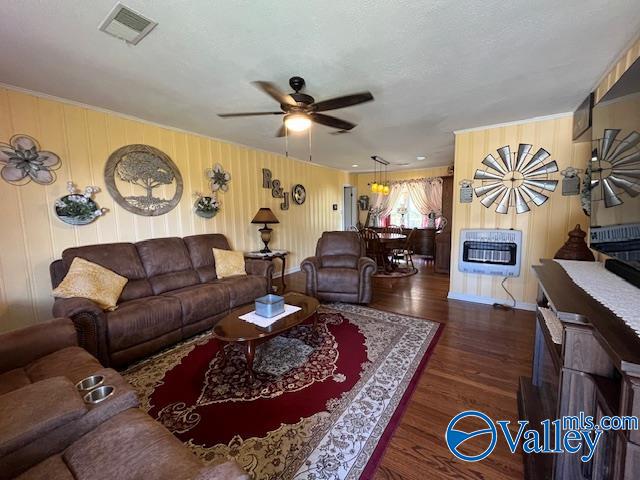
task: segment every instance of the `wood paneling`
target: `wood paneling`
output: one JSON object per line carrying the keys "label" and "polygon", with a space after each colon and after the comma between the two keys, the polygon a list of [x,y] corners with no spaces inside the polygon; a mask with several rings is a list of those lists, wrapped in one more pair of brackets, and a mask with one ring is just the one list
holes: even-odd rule
{"label": "wood paneling", "polygon": [[[547,149],[561,170],[569,166],[584,169],[590,154],[590,142],[572,143],[572,116],[567,116],[553,119],[461,132],[455,136],[455,160],[451,264],[451,293],[510,301],[499,285],[502,278],[473,274],[464,274],[458,271],[458,258],[460,231],[464,228],[511,228],[523,231],[522,267],[520,276],[509,280],[506,285],[519,302],[535,303],[537,283],[530,266],[539,262],[539,258],[551,258],[567,239],[568,232],[578,223],[586,231],[588,227],[588,219],[582,211],[579,196],[562,196],[560,183],[547,202],[540,207],[532,206],[530,212],[517,215],[512,207],[507,215],[495,213],[495,207],[486,209],[475,196],[472,203],[462,204],[456,192],[460,181],[464,179],[472,179],[476,169],[480,168],[482,159],[489,153],[496,155],[496,149],[510,144],[512,151],[517,150],[519,143],[531,143],[536,151],[540,147]],[[561,180],[561,176],[558,172],[553,178]],[[473,185],[479,185],[480,181],[475,181]]]}
{"label": "wood paneling", "polygon": [[[303,259],[314,252],[316,241],[322,231],[340,229],[342,210],[332,211],[332,204],[342,205],[342,187],[348,180],[347,173],[274,154],[153,125],[111,114],[0,88],[0,141],[7,142],[12,135],[22,133],[35,137],[43,148],[57,153],[63,158],[57,181],[48,187],[31,183],[18,188],[0,180],[0,216],[3,230],[0,236],[0,330],[7,330],[48,319],[52,302],[48,266],[65,248],[81,245],[213,232],[225,233],[236,250],[252,250],[262,246],[256,226],[249,223],[259,207],[271,207],[281,223],[274,226],[271,247],[291,250],[290,267],[295,269]],[[133,143],[145,143],[161,149],[178,165],[184,179],[184,193],[178,206],[167,214],[157,217],[136,216],[119,207],[107,193],[103,179],[103,169],[109,154],[121,146]],[[107,214],[90,225],[75,227],[63,223],[56,218],[52,209],[55,199],[66,193],[66,181],[72,179],[81,189],[88,185],[98,185],[102,190],[96,197],[97,204],[110,210]],[[219,161],[232,175],[229,192],[220,195],[222,210],[213,220],[202,219],[193,213],[194,192],[208,192],[205,170]],[[263,166],[270,169],[288,190],[296,183],[305,184],[308,199],[302,207],[292,204],[287,212],[279,209],[281,200],[272,198],[269,190],[261,188]]]}

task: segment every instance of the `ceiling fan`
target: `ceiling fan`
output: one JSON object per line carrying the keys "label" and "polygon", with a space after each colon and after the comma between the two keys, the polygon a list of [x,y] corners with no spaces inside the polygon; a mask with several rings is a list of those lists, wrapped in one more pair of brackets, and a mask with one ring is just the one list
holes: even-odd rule
{"label": "ceiling fan", "polygon": [[305,87],[305,81],[302,77],[296,76],[290,78],[289,83],[294,92],[289,94],[283,92],[271,82],[261,81],[251,82],[258,88],[270,96],[280,104],[281,111],[232,113],[218,114],[219,117],[226,118],[249,116],[272,115],[284,115],[284,121],[277,133],[277,137],[285,136],[287,129],[293,131],[305,131],[313,122],[334,128],[340,131],[348,131],[354,128],[356,124],[328,115],[319,112],[343,108],[375,100],[373,96],[369,91],[334,98],[318,102],[311,96],[300,92]]}

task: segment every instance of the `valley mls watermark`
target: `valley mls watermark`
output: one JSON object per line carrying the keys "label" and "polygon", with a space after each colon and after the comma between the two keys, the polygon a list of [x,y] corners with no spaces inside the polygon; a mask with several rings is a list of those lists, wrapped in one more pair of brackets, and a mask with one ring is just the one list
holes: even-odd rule
{"label": "valley mls watermark", "polygon": [[[474,462],[482,460],[491,454],[496,446],[499,435],[503,436],[511,452],[515,453],[521,443],[524,453],[562,453],[579,454],[582,462],[589,462],[594,454],[599,441],[604,431],[617,430],[639,430],[638,416],[603,416],[597,423],[593,417],[582,412],[575,416],[565,416],[559,419],[540,421],[541,428],[529,428],[529,421],[520,419],[517,423],[517,431],[514,435],[509,429],[510,421],[505,420],[494,421],[482,412],[470,410],[456,415],[449,423],[445,436],[447,445],[452,454],[463,461]],[[460,450],[464,443],[475,437],[486,438],[486,448],[480,453],[473,455],[464,454]],[[465,419],[480,420],[484,427],[468,432],[456,428],[457,423]]]}

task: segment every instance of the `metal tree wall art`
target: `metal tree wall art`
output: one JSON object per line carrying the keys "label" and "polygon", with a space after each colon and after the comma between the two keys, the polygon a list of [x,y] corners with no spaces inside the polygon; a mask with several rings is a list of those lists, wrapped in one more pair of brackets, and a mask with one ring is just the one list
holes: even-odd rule
{"label": "metal tree wall art", "polygon": [[617,137],[621,130],[617,129],[606,129],[602,139],[595,141],[595,147],[589,167],[590,175],[590,187],[591,199],[597,201],[604,200],[605,208],[610,208],[624,203],[623,197],[625,193],[633,198],[640,194],[640,133],[633,131],[622,140],[618,140]]}
{"label": "metal tree wall art", "polygon": [[94,194],[101,190],[95,186],[87,186],[83,192],[79,191],[71,180],[67,184],[68,195],[62,197],[55,202],[55,212],[57,217],[62,221],[68,224],[75,225],[85,225],[90,223],[100,216],[107,212],[107,208],[99,208],[93,198]]}
{"label": "metal tree wall art", "polygon": [[210,185],[213,192],[221,191],[223,192],[227,192],[229,187],[229,183],[231,178],[230,173],[224,170],[221,164],[217,163],[212,169],[207,170],[207,175],[210,179]]}
{"label": "metal tree wall art", "polygon": [[[177,167],[165,153],[151,146],[138,144],[122,147],[111,154],[105,167],[105,181],[109,192],[117,203],[130,212],[147,216],[155,216],[167,213],[177,205],[181,197],[183,189],[182,177]],[[129,190],[133,194],[124,196],[121,190]],[[170,198],[163,198],[168,192],[172,192]]]}
{"label": "metal tree wall art", "polygon": [[12,137],[8,143],[0,143],[0,164],[3,164],[0,175],[5,181],[15,185],[24,185],[32,181],[42,185],[52,184],[56,178],[55,171],[61,166],[61,161],[58,155],[52,152],[40,150],[40,146],[35,139],[27,135],[19,134]]}
{"label": "metal tree wall art", "polygon": [[474,188],[476,196],[481,199],[481,203],[488,208],[497,202],[496,213],[507,214],[511,207],[515,207],[517,214],[524,213],[530,211],[529,203],[539,206],[547,201],[549,197],[544,192],[553,192],[556,188],[559,181],[549,179],[549,174],[559,171],[555,160],[546,163],[550,156],[549,152],[542,147],[534,154],[530,153],[533,147],[529,144],[520,144],[517,153],[511,152],[509,146],[505,146],[498,149],[500,161],[490,154],[486,156],[482,163],[487,169],[477,169],[473,178],[482,181],[482,186]]}

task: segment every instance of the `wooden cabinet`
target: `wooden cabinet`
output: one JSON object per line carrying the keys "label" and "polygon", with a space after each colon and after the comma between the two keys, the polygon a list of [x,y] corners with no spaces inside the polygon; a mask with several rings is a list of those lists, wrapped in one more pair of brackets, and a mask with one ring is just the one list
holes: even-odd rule
{"label": "wooden cabinet", "polygon": [[[536,332],[531,377],[521,377],[518,398],[520,418],[529,421],[530,427],[541,428],[540,421],[547,419],[554,420],[567,416],[590,415],[596,420],[604,416],[640,416],[640,338],[623,321],[577,286],[558,263],[543,259],[542,265],[533,267],[539,282],[538,307],[536,317]],[[590,462],[581,462],[579,454],[564,453],[546,454],[524,454],[525,474],[526,479],[574,480],[628,480],[640,478],[640,431],[636,430],[604,431]],[[560,330],[561,336],[554,335],[551,330]]]}
{"label": "wooden cabinet", "polygon": [[436,273],[449,273],[450,269],[451,251],[451,232],[452,220],[453,198],[453,176],[443,177],[442,213],[447,220],[447,224],[443,230],[436,237],[436,252],[434,269]]}

